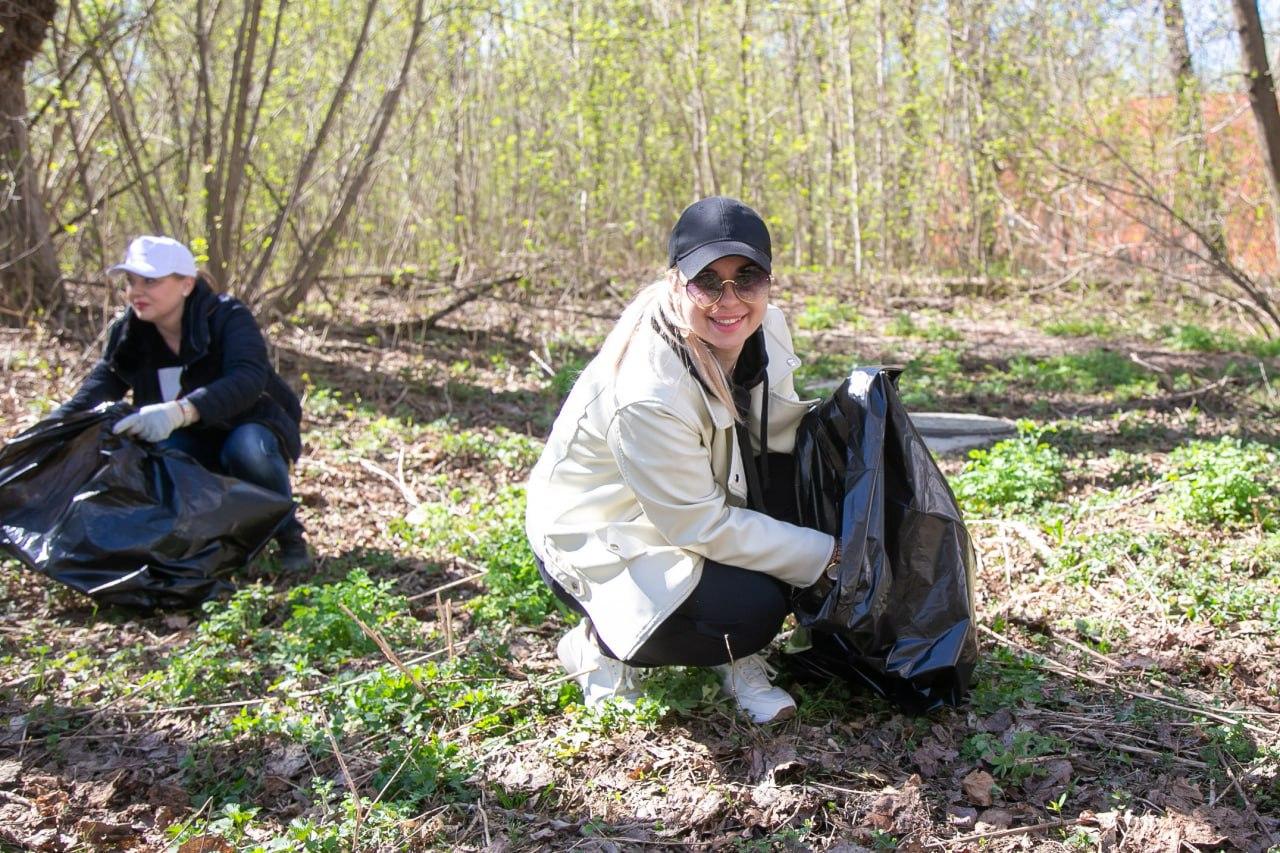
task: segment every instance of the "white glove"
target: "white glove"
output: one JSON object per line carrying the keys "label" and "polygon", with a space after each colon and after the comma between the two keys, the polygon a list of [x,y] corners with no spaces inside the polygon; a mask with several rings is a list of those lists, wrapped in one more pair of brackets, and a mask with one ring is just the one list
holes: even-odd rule
{"label": "white glove", "polygon": [[185,425],[186,419],[182,408],[177,401],[146,405],[136,413],[121,419],[113,426],[113,434],[125,434],[149,442],[158,442],[164,440],[176,429]]}

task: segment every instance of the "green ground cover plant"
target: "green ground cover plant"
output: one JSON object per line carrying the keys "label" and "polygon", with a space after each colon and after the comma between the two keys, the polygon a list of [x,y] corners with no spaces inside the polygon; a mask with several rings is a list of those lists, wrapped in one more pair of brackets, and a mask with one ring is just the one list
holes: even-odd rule
{"label": "green ground cover plant", "polygon": [[1067,461],[1061,452],[1044,440],[1047,430],[1025,420],[1018,423],[1018,437],[999,442],[988,450],[972,450],[964,468],[950,483],[965,512],[980,516],[990,513],[1029,512],[1058,497],[1064,486],[1063,472]]}
{"label": "green ground cover plant", "polygon": [[512,617],[525,624],[537,624],[558,606],[555,597],[540,579],[523,528],[525,499],[523,487],[506,487],[494,495],[469,495],[456,490],[448,503],[422,504],[395,528],[403,540],[424,545],[430,549],[462,557],[486,569],[484,584],[489,593],[474,600],[472,606],[477,617],[485,622]]}
{"label": "green ground cover plant", "polygon": [[1094,349],[1082,354],[1068,354],[1038,359],[1016,356],[1010,360],[1007,374],[1013,381],[1025,383],[1038,390],[1083,393],[1109,391],[1122,399],[1150,392],[1155,388],[1154,381],[1147,371],[1121,353],[1108,349]]}
{"label": "green ground cover plant", "polygon": [[1175,449],[1169,456],[1170,469],[1164,477],[1172,484],[1163,505],[1178,518],[1201,524],[1243,525],[1250,524],[1274,525],[1280,505],[1280,477],[1277,473],[1277,453],[1268,446],[1228,436],[1214,441],[1195,440]]}
{"label": "green ground cover plant", "polygon": [[[799,335],[800,387],[841,378],[852,363],[911,363],[900,384],[909,404],[1022,418],[1017,437],[974,455],[939,458],[964,508],[977,554],[973,586],[981,651],[967,706],[913,718],[853,683],[802,679],[780,647],[768,654],[801,707],[791,723],[764,730],[735,717],[710,670],[669,668],[649,673],[637,709],[587,709],[555,659],[555,641],[574,622],[538,580],[523,534],[523,483],[570,377],[574,353],[523,310],[505,305],[489,324],[392,348],[361,344],[352,367],[309,360],[308,451],[297,471],[301,514],[321,559],[313,577],[281,578],[268,558],[246,569],[235,595],[192,613],[140,615],[98,608],[9,562],[0,563],[0,847],[15,827],[62,832],[86,850],[106,825],[140,849],[317,850],[661,848],[828,849],[841,842],[875,850],[945,844],[982,830],[951,822],[1012,814],[1022,833],[983,841],[989,850],[1101,848],[1100,814],[1122,833],[1186,831],[1214,791],[1214,821],[1193,830],[1264,846],[1276,804],[1277,637],[1280,633],[1280,533],[1275,522],[1279,403],[1266,384],[1276,373],[1237,348],[1229,358],[1148,338],[1141,356],[1163,377],[1152,397],[1145,366],[1127,363],[1127,346],[1103,320],[1052,329],[1022,318],[1027,305],[965,304],[950,312],[857,309],[867,340],[849,338],[832,293],[821,293],[812,316],[822,330]],[[0,416],[16,419],[42,378],[24,366],[17,395],[0,395]],[[1075,359],[1044,356],[1065,346],[1047,331],[1095,337]],[[1200,800],[1154,807],[1153,794],[1195,790]],[[54,374],[81,354],[42,354]],[[999,325],[1018,346],[1001,350],[988,332]],[[1226,379],[1210,393],[1167,398]],[[57,818],[26,808],[58,802]],[[1159,325],[1134,316],[1134,329]],[[1028,830],[1061,819],[1060,829]]]}
{"label": "green ground cover plant", "polygon": [[1115,333],[1115,328],[1104,319],[1096,318],[1072,318],[1066,319],[1049,320],[1041,324],[1041,328],[1044,333],[1056,337],[1109,337]]}
{"label": "green ground cover plant", "polygon": [[822,331],[834,329],[853,331],[866,328],[867,323],[856,305],[848,301],[835,297],[808,296],[804,298],[803,307],[794,317],[793,321],[797,329],[805,331]]}

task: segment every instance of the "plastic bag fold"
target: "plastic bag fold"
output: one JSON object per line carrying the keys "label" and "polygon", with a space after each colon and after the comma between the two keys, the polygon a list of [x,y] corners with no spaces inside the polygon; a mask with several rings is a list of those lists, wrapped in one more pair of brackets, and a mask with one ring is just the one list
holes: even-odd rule
{"label": "plastic bag fold", "polygon": [[208,470],[186,454],[111,433],[112,424],[131,411],[125,404],[115,404],[42,421],[0,447],[0,550],[34,570],[105,603],[147,609],[195,606],[233,587],[220,576],[245,564],[269,541],[291,510],[291,501],[283,495]]}

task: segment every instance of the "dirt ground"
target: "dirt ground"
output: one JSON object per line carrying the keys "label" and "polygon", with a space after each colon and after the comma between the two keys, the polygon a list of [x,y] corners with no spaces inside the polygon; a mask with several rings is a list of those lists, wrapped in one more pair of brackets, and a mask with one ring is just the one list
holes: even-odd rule
{"label": "dirt ground", "polygon": [[[407,722],[389,717],[383,731],[304,746],[262,719],[339,713],[307,692],[338,674],[366,673],[387,662],[378,651],[319,672],[280,673],[185,702],[152,688],[203,635],[201,611],[141,615],[103,607],[9,561],[0,564],[0,850],[182,849],[737,850],[1266,850],[1280,843],[1279,544],[1265,522],[1215,530],[1168,515],[1168,454],[1185,442],[1240,438],[1280,447],[1278,359],[1174,346],[1154,328],[1200,310],[1136,306],[1113,294],[991,301],[906,298],[840,315],[817,293],[787,298],[807,381],[820,388],[850,363],[915,363],[902,387],[918,407],[1023,418],[1057,427],[1047,438],[1069,459],[1057,515],[996,512],[968,519],[978,555],[975,586],[982,658],[967,705],[914,717],[848,685],[804,683],[773,653],[802,707],[796,720],[768,729],[745,723],[693,673],[666,687],[666,709],[650,719],[594,719],[554,696],[561,673],[553,652],[565,618],[481,625],[467,603],[485,591],[482,565],[441,540],[405,538],[404,523],[418,506],[502,492],[522,482],[572,373],[600,340],[619,302],[477,303],[426,331],[375,302],[335,316],[380,316],[379,321],[324,318],[270,328],[279,371],[306,392],[306,451],[295,473],[300,512],[320,561],[312,584],[336,581],[359,567],[406,599],[415,634],[395,650],[405,660],[498,642],[506,652],[494,686],[531,711],[492,736],[443,710],[434,731],[471,760],[468,776],[421,798],[416,811],[376,825],[377,774]],[[28,328],[0,331],[0,424],[10,437],[72,391],[101,345]],[[1103,351],[1138,367],[1132,396],[1117,396],[1110,385],[1045,377],[1066,357]],[[298,580],[278,577],[268,554],[236,577],[237,585],[269,584],[278,604]],[[1065,315],[1111,319],[1105,332],[1064,337],[1042,330]],[[336,806],[348,787],[360,792],[352,817]],[[940,460],[949,477],[964,469],[963,457]],[[315,780],[328,780],[329,800],[317,796]],[[937,367],[951,357],[959,374]]]}

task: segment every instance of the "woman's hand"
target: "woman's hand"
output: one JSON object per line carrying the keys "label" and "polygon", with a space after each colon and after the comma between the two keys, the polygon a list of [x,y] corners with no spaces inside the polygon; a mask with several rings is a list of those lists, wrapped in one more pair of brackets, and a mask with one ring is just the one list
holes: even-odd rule
{"label": "woman's hand", "polygon": [[178,401],[174,401],[144,406],[141,410],[118,421],[113,428],[113,434],[125,434],[145,441],[156,442],[164,440],[176,429],[185,425],[187,421],[183,408]]}

